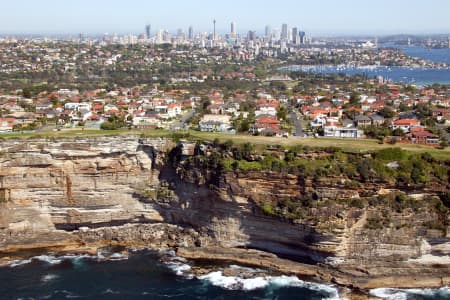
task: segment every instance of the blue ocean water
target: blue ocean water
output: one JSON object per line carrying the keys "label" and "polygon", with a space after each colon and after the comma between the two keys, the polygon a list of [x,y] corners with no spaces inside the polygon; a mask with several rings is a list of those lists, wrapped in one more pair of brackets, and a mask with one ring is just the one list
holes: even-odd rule
{"label": "blue ocean water", "polygon": [[[295,65],[280,69],[283,71],[298,71],[325,74],[337,74],[342,73],[348,75],[353,75],[362,74],[366,75],[370,78],[381,76],[386,79],[389,79],[394,81],[419,85],[430,85],[435,83],[444,84],[450,84],[450,68],[425,68],[395,67],[375,66],[361,67],[339,66],[303,66]],[[450,64],[450,49],[428,49],[420,47],[414,47],[398,46],[391,44],[387,44],[382,47],[395,47],[401,49],[404,53],[414,57],[417,57],[434,62]]]}
{"label": "blue ocean water", "polygon": [[438,63],[445,63],[450,64],[450,48],[434,49],[430,49],[417,46],[399,46],[391,43],[391,46],[402,50],[406,54],[410,56],[417,57],[430,61]]}
{"label": "blue ocean water", "polygon": [[[213,271],[202,276],[195,276],[190,273],[191,268],[184,259],[172,255],[171,260],[161,259],[161,255],[147,250],[139,250],[126,255],[115,253],[106,258],[102,255],[94,256],[83,255],[75,256],[40,255],[30,259],[12,262],[0,268],[0,299],[20,299],[24,300],[39,299],[225,299],[235,300],[240,299],[278,299],[282,300],[301,299],[341,299],[336,286],[303,281],[294,276],[263,276],[248,278],[242,278],[222,275],[222,271]],[[375,289],[370,291],[370,295],[382,299],[423,300],[450,299],[450,288],[446,287],[439,289]],[[231,265],[230,268],[259,271],[255,269]],[[188,262],[195,266],[196,262]],[[204,261],[201,266],[206,266]]]}
{"label": "blue ocean water", "polygon": [[180,270],[190,269],[187,265],[175,265],[161,262],[156,254],[148,251],[142,251],[135,253],[131,253],[127,259],[121,259],[120,254],[113,260],[101,261],[96,257],[78,256],[68,257],[40,256],[30,260],[20,261],[0,268],[0,299],[155,299],[295,299],[324,299],[337,297],[337,290],[331,286],[307,283],[296,278],[280,276],[269,279],[265,278],[243,279],[239,281],[233,277],[222,276],[220,272],[212,272],[201,279],[194,276],[181,276]]}

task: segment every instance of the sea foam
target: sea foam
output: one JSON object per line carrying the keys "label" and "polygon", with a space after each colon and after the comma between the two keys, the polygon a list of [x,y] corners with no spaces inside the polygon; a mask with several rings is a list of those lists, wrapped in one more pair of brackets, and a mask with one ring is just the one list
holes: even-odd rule
{"label": "sea foam", "polygon": [[392,300],[405,300],[411,297],[418,296],[431,297],[439,299],[450,299],[450,287],[443,287],[439,289],[406,289],[384,288],[379,288],[370,290],[370,295],[378,298]]}
{"label": "sea foam", "polygon": [[274,289],[285,287],[294,287],[305,288],[316,291],[325,292],[330,296],[326,299],[340,299],[338,291],[334,286],[323,284],[302,281],[295,276],[266,276],[251,278],[243,278],[236,276],[224,276],[221,271],[217,271],[201,276],[196,277],[199,279],[208,281],[212,285],[221,287],[230,290],[243,290],[248,291],[270,287]]}

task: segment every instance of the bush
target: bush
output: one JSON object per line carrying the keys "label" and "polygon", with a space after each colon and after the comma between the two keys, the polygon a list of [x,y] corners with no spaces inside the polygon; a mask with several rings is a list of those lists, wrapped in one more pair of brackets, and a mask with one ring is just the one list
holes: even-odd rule
{"label": "bush", "polygon": [[240,160],[238,166],[239,166],[239,170],[244,171],[259,171],[263,170],[263,169],[262,165],[258,162],[249,162],[244,160]]}
{"label": "bush", "polygon": [[267,215],[272,216],[274,215],[274,213],[272,205],[268,204],[264,204],[262,207],[263,212]]}
{"label": "bush", "polygon": [[102,123],[100,127],[103,130],[116,130],[120,128],[121,128],[121,124],[116,122],[115,122],[106,121]]}
{"label": "bush", "polygon": [[360,198],[355,198],[351,200],[349,204],[352,208],[353,207],[361,209],[365,207],[365,205],[364,201]]}
{"label": "bush", "polygon": [[407,152],[399,148],[389,148],[378,151],[376,154],[374,158],[386,161],[399,161],[404,160],[407,156]]}

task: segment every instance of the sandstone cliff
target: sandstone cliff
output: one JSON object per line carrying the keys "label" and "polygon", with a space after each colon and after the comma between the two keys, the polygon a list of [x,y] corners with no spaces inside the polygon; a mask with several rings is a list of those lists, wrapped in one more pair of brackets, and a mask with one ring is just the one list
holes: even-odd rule
{"label": "sandstone cliff", "polygon": [[[271,252],[282,258],[318,266],[314,273],[320,278],[351,286],[366,288],[377,286],[421,286],[410,278],[427,278],[428,282],[422,286],[438,286],[448,284],[450,275],[450,240],[445,227],[430,226],[434,224],[446,224],[442,214],[434,205],[436,198],[448,187],[438,184],[435,188],[432,182],[419,188],[406,187],[402,189],[392,183],[373,180],[361,184],[345,176],[331,175],[319,178],[286,172],[260,171],[232,171],[189,162],[195,152],[178,149],[174,154],[172,141],[161,139],[121,138],[96,138],[59,141],[36,140],[28,141],[4,141],[0,145],[0,250],[4,253],[30,248],[50,248],[73,249],[110,243],[124,245],[145,245],[155,247],[175,247],[189,257],[197,258],[190,249],[215,249],[210,257],[219,256],[217,249],[232,248],[240,255],[249,248]],[[388,196],[398,191],[415,201],[401,203],[402,207]],[[308,267],[298,267],[294,273],[300,274]],[[316,159],[310,156],[301,158],[306,161]],[[287,269],[280,266],[278,270],[289,273]],[[256,260],[266,265],[266,259]],[[228,252],[223,257],[232,257]]]}

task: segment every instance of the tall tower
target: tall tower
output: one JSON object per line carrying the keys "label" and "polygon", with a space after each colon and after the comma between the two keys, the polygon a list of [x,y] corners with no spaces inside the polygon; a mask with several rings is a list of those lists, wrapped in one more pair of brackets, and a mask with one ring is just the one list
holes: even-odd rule
{"label": "tall tower", "polygon": [[265,28],[265,36],[266,38],[270,38],[272,34],[272,31],[270,25],[266,25]]}
{"label": "tall tower", "polygon": [[151,25],[146,25],[145,30],[146,34],[146,38],[149,39],[151,35]]}
{"label": "tall tower", "polygon": [[213,23],[214,28],[213,33],[213,41],[217,40],[216,39],[216,21],[214,18]]}
{"label": "tall tower", "polygon": [[295,28],[292,28],[292,43],[296,45],[300,43],[298,43],[299,39],[298,29],[297,27],[293,27]]}
{"label": "tall tower", "polygon": [[188,30],[188,38],[189,40],[193,40],[194,38],[193,28],[191,25]]}
{"label": "tall tower", "polygon": [[300,31],[299,34],[300,40],[300,44],[304,44],[306,43],[305,36],[306,38],[306,33],[304,31]]}
{"label": "tall tower", "polygon": [[235,38],[236,36],[236,26],[235,22],[231,22],[230,35],[231,38]]}
{"label": "tall tower", "polygon": [[288,25],[286,24],[282,24],[281,37],[281,39],[285,39],[285,41],[288,37]]}

